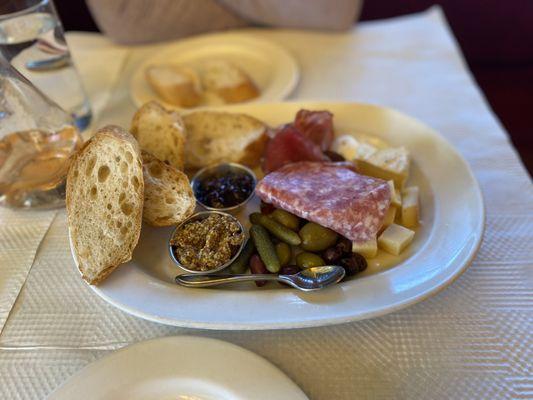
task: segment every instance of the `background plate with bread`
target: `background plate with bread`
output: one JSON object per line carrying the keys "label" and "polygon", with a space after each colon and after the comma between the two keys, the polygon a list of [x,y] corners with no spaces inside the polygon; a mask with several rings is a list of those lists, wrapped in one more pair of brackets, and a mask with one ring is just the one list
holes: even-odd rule
{"label": "background plate with bread", "polygon": [[260,102],[282,100],[290,94],[298,82],[299,74],[296,61],[288,51],[272,42],[243,33],[222,34],[207,35],[178,41],[165,47],[148,57],[136,69],[130,82],[130,93],[133,100],[138,107],[151,100],[156,100],[168,107],[189,109],[198,107],[215,106],[247,102]]}

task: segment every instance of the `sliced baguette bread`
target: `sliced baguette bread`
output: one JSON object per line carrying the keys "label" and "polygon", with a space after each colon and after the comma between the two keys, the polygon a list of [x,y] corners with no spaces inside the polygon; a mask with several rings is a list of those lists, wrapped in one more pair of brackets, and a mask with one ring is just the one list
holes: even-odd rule
{"label": "sliced baguette bread", "polygon": [[131,132],[138,142],[141,149],[146,151],[152,154],[159,159],[169,163],[179,170],[183,170],[185,159],[184,153],[185,149],[185,130],[183,121],[177,112],[167,110],[161,105],[154,100],[143,105],[135,114],[132,121]]}
{"label": "sliced baguette bread", "polygon": [[71,241],[82,277],[90,284],[98,284],[110,274],[119,265],[130,260],[140,235],[144,193],[144,187],[140,152],[137,142],[128,132],[117,126],[107,126],[97,131],[75,156],[68,172],[66,190],[66,207]]}
{"label": "sliced baguette bread", "polygon": [[259,91],[256,85],[247,73],[231,62],[224,60],[213,60],[203,64],[201,70],[201,82],[206,94],[213,93],[222,99],[226,103],[237,103],[246,101],[255,98],[259,96]]}
{"label": "sliced baguette bread", "polygon": [[266,143],[268,139],[267,132],[268,127],[260,120],[244,114],[209,111],[196,111],[183,116],[187,138],[185,146],[185,154],[186,168],[193,170],[217,163],[224,162],[235,162],[247,165],[253,168],[258,165]]}
{"label": "sliced baguette bread", "polygon": [[168,226],[178,224],[188,217],[193,214],[195,207],[195,198],[188,178],[184,173],[161,161],[149,153],[142,151],[144,183],[145,185],[144,200],[144,206],[143,217],[144,221],[153,226]]}
{"label": "sliced baguette bread", "polygon": [[145,75],[148,82],[157,95],[167,102],[180,107],[194,107],[199,105],[202,101],[202,90],[200,80],[198,74],[193,69],[170,64],[165,65],[157,65],[149,66],[145,71]]}

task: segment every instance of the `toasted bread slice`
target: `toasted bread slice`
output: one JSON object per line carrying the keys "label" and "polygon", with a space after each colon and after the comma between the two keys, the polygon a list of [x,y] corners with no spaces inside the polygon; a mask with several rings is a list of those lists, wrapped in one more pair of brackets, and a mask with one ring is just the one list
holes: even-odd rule
{"label": "toasted bread slice", "polygon": [[223,162],[235,162],[244,164],[253,168],[258,165],[266,143],[268,139],[266,125],[257,119],[244,114],[209,111],[199,111],[188,114],[183,117],[187,138],[185,146],[185,152],[186,168],[194,170],[213,164]]}
{"label": "toasted bread slice", "polygon": [[200,80],[198,74],[193,69],[170,64],[166,65],[157,65],[149,66],[145,71],[145,75],[148,82],[154,91],[165,101],[173,105],[184,107],[194,107],[199,105],[202,101],[202,90]]}
{"label": "toasted bread slice", "polygon": [[135,114],[132,121],[131,132],[138,142],[141,149],[146,151],[152,154],[159,159],[169,163],[179,170],[183,170],[185,161],[184,150],[185,152],[185,129],[183,121],[177,112],[167,110],[157,102],[152,101],[143,105]]}
{"label": "toasted bread slice", "polygon": [[98,131],[82,148],[75,156],[68,173],[66,191],[66,202],[68,222],[71,240],[82,277],[90,284],[98,284],[104,279],[119,265],[130,260],[140,234],[144,194],[144,187],[140,152],[137,142],[128,132],[117,126],[106,126]]}
{"label": "toasted bread slice", "polygon": [[156,158],[152,154],[142,151],[144,183],[145,185],[144,200],[144,206],[143,217],[144,221],[153,226],[169,226],[178,224],[188,217],[194,212],[195,206],[195,198],[188,177],[182,172]]}
{"label": "toasted bread slice", "polygon": [[237,103],[246,101],[258,97],[260,93],[256,85],[246,72],[231,62],[224,60],[215,60],[204,63],[201,69],[201,82],[206,93],[214,93],[226,103]]}

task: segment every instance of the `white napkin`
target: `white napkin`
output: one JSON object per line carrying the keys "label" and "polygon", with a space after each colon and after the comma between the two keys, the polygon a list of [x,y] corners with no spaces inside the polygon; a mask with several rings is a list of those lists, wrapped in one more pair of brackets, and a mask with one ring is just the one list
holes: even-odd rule
{"label": "white napkin", "polygon": [[55,216],[58,211],[16,211],[5,208],[0,208],[0,334],[2,331],[5,323],[30,270],[34,260],[40,243],[47,231]]}

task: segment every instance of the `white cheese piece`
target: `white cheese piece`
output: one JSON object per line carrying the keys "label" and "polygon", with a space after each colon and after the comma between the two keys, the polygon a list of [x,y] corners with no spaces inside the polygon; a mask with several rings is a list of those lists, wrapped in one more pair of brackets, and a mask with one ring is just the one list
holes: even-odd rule
{"label": "white cheese piece", "polygon": [[402,198],[400,192],[400,190],[395,188],[394,181],[389,179],[388,183],[390,188],[391,194],[391,204],[396,207],[401,207],[402,203]]}
{"label": "white cheese piece", "polygon": [[412,187],[404,188],[403,194],[402,201],[401,217],[402,225],[408,228],[414,228],[418,226],[419,220],[419,191],[418,187],[414,186]]}
{"label": "white cheese piece", "polygon": [[370,258],[374,258],[377,254],[378,248],[376,239],[372,239],[368,241],[363,243],[352,242],[352,252],[357,253],[368,259]]}
{"label": "white cheese piece", "polygon": [[334,140],[331,147],[332,151],[333,151],[343,156],[346,160],[351,161],[355,159],[357,154],[357,150],[359,146],[359,142],[351,135],[346,134],[336,137]]}
{"label": "white cheese piece", "polygon": [[369,158],[373,155],[378,151],[378,148],[368,143],[362,142],[360,142],[359,145],[356,150],[356,154],[355,157],[356,159],[365,160]]}
{"label": "white cheese piece", "polygon": [[409,175],[409,171],[410,159],[408,151],[405,147],[399,147],[395,148],[389,148],[378,150],[369,157],[365,159],[359,159],[357,164],[361,172],[366,175],[386,180],[393,180],[396,188],[402,188]]}
{"label": "white cheese piece", "polygon": [[385,229],[378,239],[378,247],[391,254],[395,255],[399,255],[412,241],[414,237],[415,232],[402,226],[393,223]]}

